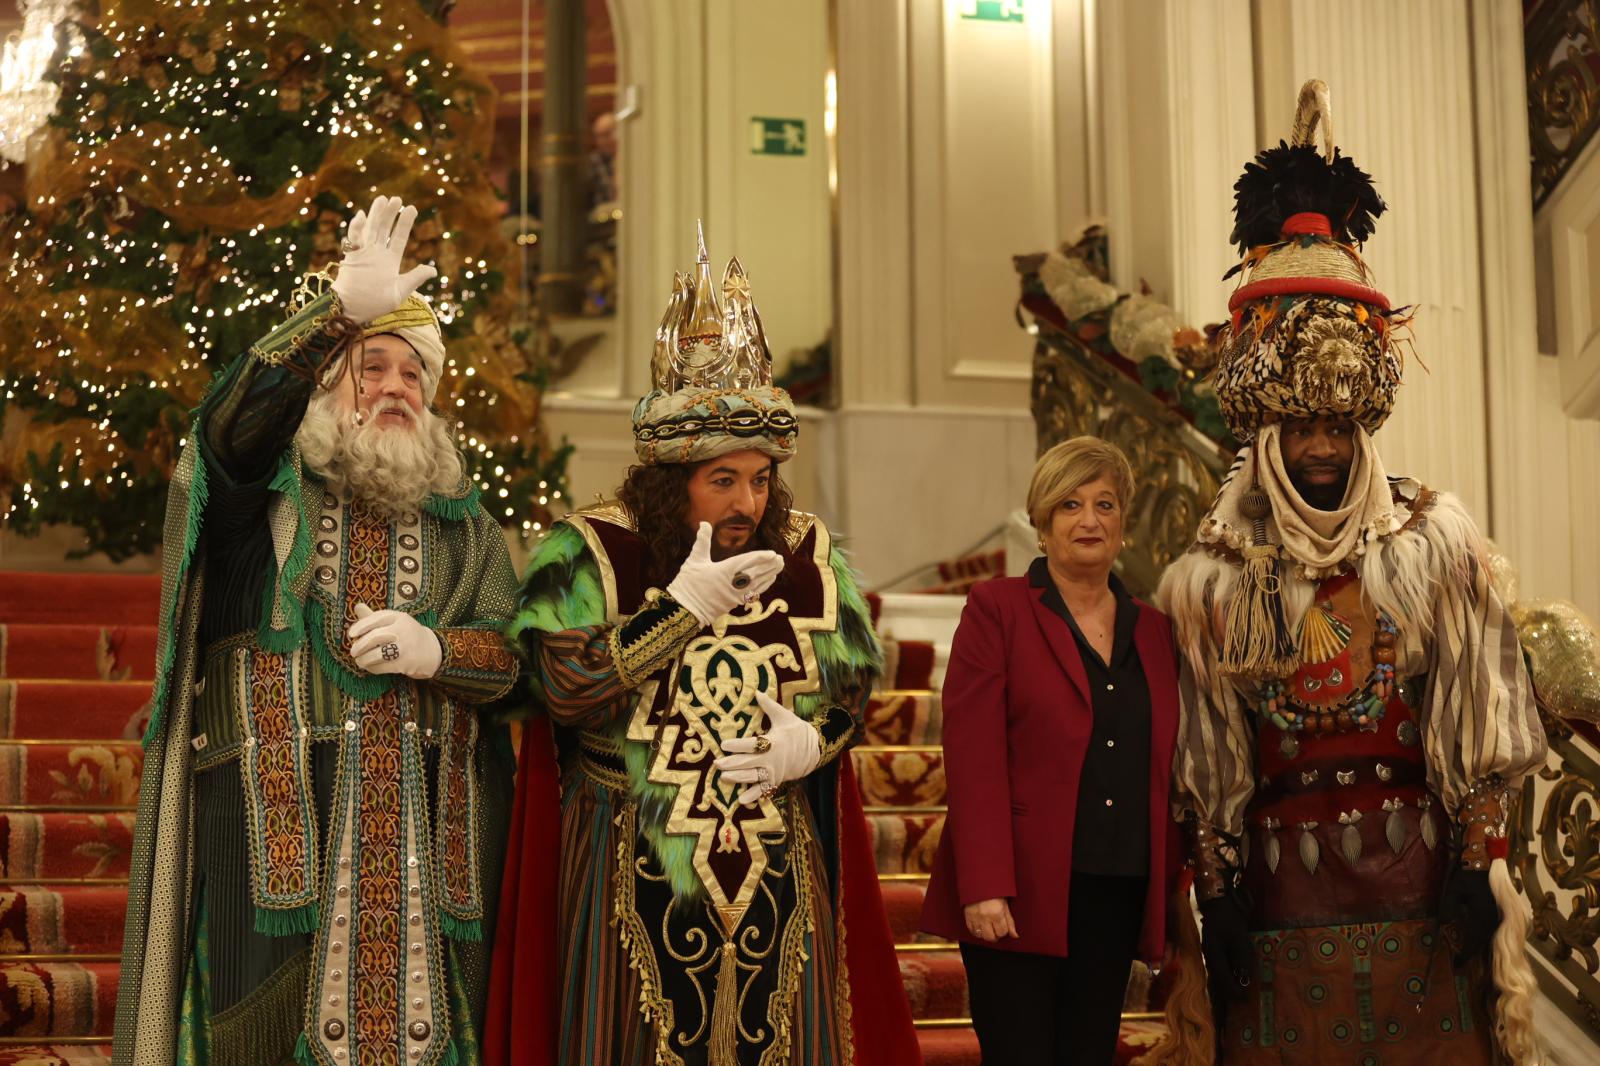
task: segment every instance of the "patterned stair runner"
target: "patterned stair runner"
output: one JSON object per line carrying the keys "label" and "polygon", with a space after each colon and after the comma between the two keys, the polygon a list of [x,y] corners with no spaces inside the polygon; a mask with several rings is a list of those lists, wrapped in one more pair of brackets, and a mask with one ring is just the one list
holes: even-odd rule
{"label": "patterned stair runner", "polygon": [[142,752],[138,743],[153,672],[158,581],[146,576],[0,573],[0,1066],[105,1066],[109,1059],[127,893],[127,873]]}

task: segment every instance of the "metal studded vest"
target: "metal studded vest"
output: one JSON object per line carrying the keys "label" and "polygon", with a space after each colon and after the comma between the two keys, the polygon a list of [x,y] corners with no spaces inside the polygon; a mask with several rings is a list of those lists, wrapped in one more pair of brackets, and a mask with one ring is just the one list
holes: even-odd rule
{"label": "metal studded vest", "polygon": [[1284,715],[1258,721],[1256,791],[1246,814],[1244,883],[1253,900],[1252,921],[1260,929],[1410,919],[1432,915],[1447,863],[1448,839],[1441,805],[1428,789],[1418,723],[1414,715],[1426,678],[1397,678],[1387,701],[1375,696],[1374,648],[1381,623],[1372,608],[1363,605],[1359,580],[1351,573],[1327,579],[1318,586],[1313,606],[1322,629],[1312,654],[1283,687]]}

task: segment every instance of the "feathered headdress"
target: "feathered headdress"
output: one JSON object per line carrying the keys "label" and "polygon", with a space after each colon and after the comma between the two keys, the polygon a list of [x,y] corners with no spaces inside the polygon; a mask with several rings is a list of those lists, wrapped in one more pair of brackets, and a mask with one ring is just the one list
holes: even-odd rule
{"label": "feathered headdress", "polygon": [[[1386,207],[1369,176],[1333,145],[1328,88],[1314,79],[1301,88],[1292,138],[1260,152],[1235,183],[1235,224],[1230,239],[1239,247],[1243,258],[1226,276],[1244,275],[1229,302],[1231,321],[1218,341],[1220,355],[1215,384],[1223,413],[1237,439],[1249,440],[1261,425],[1283,419],[1332,415],[1352,418],[1374,433],[1391,413],[1402,365],[1393,330],[1408,320],[1375,285],[1358,249]],[[1320,125],[1322,146],[1314,143]]]}

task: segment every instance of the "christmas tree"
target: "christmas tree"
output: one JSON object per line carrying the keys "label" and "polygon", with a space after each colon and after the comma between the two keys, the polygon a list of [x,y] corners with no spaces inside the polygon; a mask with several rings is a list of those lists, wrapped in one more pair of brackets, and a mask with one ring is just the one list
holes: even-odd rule
{"label": "christmas tree", "polygon": [[443,7],[410,0],[304,0],[298,3],[106,0],[84,4],[58,35],[60,104],[29,167],[25,203],[0,218],[0,263],[6,263],[0,309],[0,509],[8,526],[28,534],[50,523],[78,526],[94,549],[116,559],[157,547],[166,480],[211,377],[282,320],[289,295],[306,272],[334,263],[344,222],[380,192],[419,207],[405,263],[432,262],[441,276],[426,288],[445,328],[448,357],[437,408],[458,420],[464,451],[490,514],[529,533],[543,526],[561,483],[567,448],[549,448],[538,428],[549,334],[523,315],[504,282],[514,252],[500,230],[501,201],[485,174],[493,121],[491,89],[472,78],[441,20]]}

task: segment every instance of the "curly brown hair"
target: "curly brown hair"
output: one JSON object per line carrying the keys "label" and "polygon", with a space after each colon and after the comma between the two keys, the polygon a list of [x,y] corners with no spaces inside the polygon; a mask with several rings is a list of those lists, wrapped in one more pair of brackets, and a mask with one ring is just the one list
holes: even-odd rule
{"label": "curly brown hair", "polygon": [[[693,545],[694,535],[687,522],[689,479],[702,463],[671,463],[656,465],[633,465],[616,495],[633,517],[637,529],[647,548],[645,579],[649,586],[662,587],[674,577]],[[767,505],[746,550],[771,549],[788,558],[787,532],[793,499],[778,470],[778,462],[771,462]]]}

